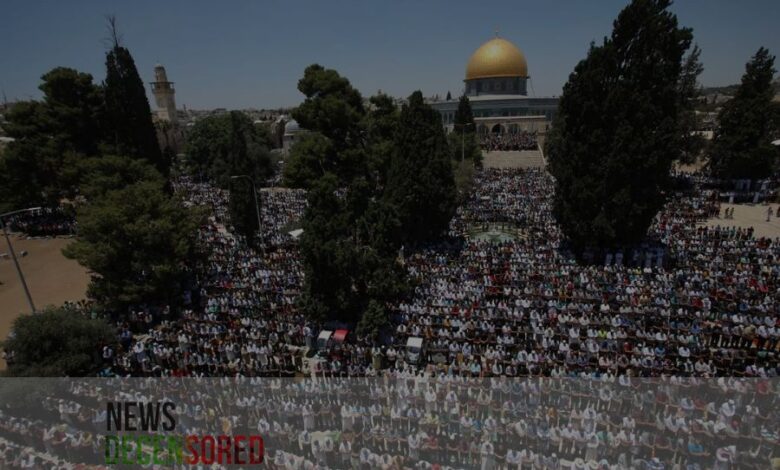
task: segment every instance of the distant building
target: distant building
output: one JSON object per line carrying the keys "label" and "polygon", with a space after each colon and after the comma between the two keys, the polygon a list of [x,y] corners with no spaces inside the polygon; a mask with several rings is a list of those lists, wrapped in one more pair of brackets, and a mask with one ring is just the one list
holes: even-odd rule
{"label": "distant building", "polygon": [[[158,141],[162,150],[168,149],[177,155],[183,148],[184,140],[184,133],[182,128],[179,124],[179,117],[175,101],[175,90],[172,82],[168,80],[165,69],[161,64],[157,64],[154,69],[155,75],[155,81],[151,83],[152,92],[154,96],[157,109],[155,116],[157,135]],[[186,114],[183,115],[186,122],[188,120]]]}
{"label": "distant building", "polygon": [[155,99],[157,110],[157,120],[162,121],[169,122],[175,126],[178,124],[178,118],[175,101],[175,90],[173,86],[173,82],[168,81],[167,75],[165,69],[161,64],[157,64],[154,69],[155,75],[155,81],[151,83],[152,89]]}
{"label": "distant building", "polygon": [[294,119],[291,119],[285,123],[284,128],[284,132],[282,140],[282,148],[285,153],[289,153],[295,143],[300,139],[301,135],[305,132]]}
{"label": "distant building", "polygon": [[[514,44],[497,36],[478,48],[472,55],[467,64],[464,82],[464,93],[469,99],[473,112],[478,133],[511,134],[523,131],[545,133],[557,111],[558,101],[556,97],[537,98],[528,96],[527,87],[529,78],[527,62],[523,53]],[[431,102],[431,106],[441,113],[443,124],[448,131],[453,129],[455,113],[458,107],[459,97],[454,97],[450,100]]]}

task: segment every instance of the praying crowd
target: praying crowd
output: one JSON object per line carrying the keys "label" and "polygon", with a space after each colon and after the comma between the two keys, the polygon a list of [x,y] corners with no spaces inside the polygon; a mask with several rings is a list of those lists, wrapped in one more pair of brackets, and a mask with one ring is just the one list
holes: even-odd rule
{"label": "praying crowd", "polygon": [[[107,402],[175,402],[175,435],[261,435],[265,451],[263,467],[274,469],[376,468],[387,469],[632,469],[769,468],[778,451],[777,398],[768,379],[720,378],[637,379],[626,376],[599,380],[542,378],[519,380],[506,378],[478,379],[459,376],[406,373],[396,369],[382,377],[295,379],[269,378],[167,378],[124,380],[67,380],[58,382],[56,396],[41,401],[33,418],[0,413],[0,457],[12,468],[38,468],[57,469],[96,468],[106,461]],[[175,452],[164,445],[159,459],[175,458]],[[133,442],[129,455],[152,451]],[[141,468],[186,468],[181,465],[155,465],[151,462]]]}
{"label": "praying crowd", "polygon": [[[720,212],[717,194],[702,187],[700,178],[690,178],[669,199],[651,227],[646,244],[596,256],[590,263],[577,262],[569,253],[551,212],[554,183],[544,170],[480,170],[471,196],[458,210],[443,241],[406,252],[402,261],[414,286],[413,294],[390,305],[392,333],[387,344],[375,344],[359,337],[341,344],[338,354],[311,362],[310,352],[322,327],[307,320],[296,306],[304,276],[295,240],[287,231],[302,216],[306,195],[301,191],[263,190],[261,249],[252,249],[229,229],[226,191],[182,178],[175,187],[189,204],[212,207],[212,215],[197,236],[207,260],[195,268],[196,284],[186,295],[184,312],[176,316],[163,306],[138,308],[119,326],[119,346],[104,346],[105,375],[173,377],[248,377],[255,394],[230,397],[247,410],[225,425],[248,426],[265,436],[268,468],[610,468],[771,468],[770,462],[778,457],[777,375],[780,334],[777,311],[780,240],[754,237],[751,229],[703,226],[702,221]],[[513,237],[498,243],[471,238],[475,226],[486,230],[496,224],[513,227]],[[33,426],[0,414],[0,436],[11,440],[19,427]],[[420,361],[407,360],[406,342],[409,337],[424,338]],[[193,426],[212,415],[193,409]],[[78,435],[79,425],[73,422],[65,433]],[[70,462],[77,457],[57,454]],[[304,373],[316,379],[299,380]]]}
{"label": "praying crowd", "polygon": [[44,207],[28,212],[24,212],[11,216],[4,220],[11,231],[18,232],[22,232],[31,237],[45,237],[68,236],[76,235],[76,224],[72,214],[67,213],[65,209],[61,207],[54,208],[48,207]]}
{"label": "praying crowd", "polygon": [[484,133],[479,135],[480,147],[486,151],[507,151],[530,150],[535,150],[538,148],[536,132],[530,132],[520,131],[515,133]]}

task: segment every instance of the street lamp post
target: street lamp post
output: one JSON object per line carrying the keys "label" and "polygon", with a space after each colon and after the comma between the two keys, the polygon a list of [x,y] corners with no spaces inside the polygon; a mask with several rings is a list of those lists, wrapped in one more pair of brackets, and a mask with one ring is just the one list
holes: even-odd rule
{"label": "street lamp post", "polygon": [[0,214],[0,225],[2,225],[2,229],[18,275],[23,288],[32,313],[36,312],[32,297],[22,271],[17,258],[10,239],[5,222],[3,220],[4,217],[24,212],[29,212],[39,210],[41,207],[34,207]]}
{"label": "street lamp post", "polygon": [[261,224],[261,218],[259,208],[259,204],[255,184],[252,178],[248,175],[234,175],[229,178],[233,179],[233,180],[245,178],[251,183],[253,192],[256,212],[257,221],[258,225],[258,231],[260,230]]}
{"label": "street lamp post", "polygon": [[461,127],[462,129],[461,135],[462,145],[462,156],[461,161],[462,163],[465,159],[465,129],[470,126],[474,128],[474,123],[467,123],[463,124],[455,124],[456,127]]}

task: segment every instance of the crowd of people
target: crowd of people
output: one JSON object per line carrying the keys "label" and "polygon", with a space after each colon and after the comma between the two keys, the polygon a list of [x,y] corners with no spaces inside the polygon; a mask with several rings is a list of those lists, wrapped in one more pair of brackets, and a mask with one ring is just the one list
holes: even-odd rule
{"label": "crowd of people", "polygon": [[[727,468],[736,464],[767,469],[772,458],[780,457],[776,395],[780,333],[777,313],[780,240],[754,237],[751,229],[704,226],[701,221],[719,212],[718,199],[696,181],[672,195],[650,229],[648,244],[609,254],[603,262],[579,263],[566,250],[561,233],[551,213],[553,181],[544,170],[489,170],[479,171],[472,195],[458,210],[443,241],[405,253],[403,263],[415,287],[413,294],[390,305],[393,333],[388,344],[373,344],[362,338],[342,344],[338,354],[305,371],[303,366],[321,326],[306,320],[296,306],[303,275],[295,239],[287,232],[305,209],[305,195],[298,191],[263,191],[261,249],[252,249],[230,231],[226,191],[182,179],[175,188],[188,203],[213,207],[212,217],[199,231],[199,240],[208,261],[197,268],[197,291],[190,294],[191,304],[177,317],[162,309],[137,311],[133,321],[120,326],[120,348],[104,353],[107,375],[277,377],[251,383],[261,388],[278,382],[276,390],[256,393],[247,425],[267,436],[268,464],[280,468],[531,468],[672,468]],[[634,381],[655,377],[698,377],[703,381],[670,391],[651,386],[652,397],[639,393]],[[515,237],[497,243],[470,238],[474,228],[497,223],[515,226]],[[407,362],[405,345],[408,337],[424,338],[425,349],[418,364]],[[343,398],[362,379],[368,380],[364,408]],[[321,379],[294,381],[280,377],[300,377],[304,371]],[[722,391],[707,399],[707,390]],[[312,387],[298,394],[295,387]]]}
{"label": "crowd of people", "polygon": [[20,213],[10,216],[2,222],[7,224],[10,230],[16,232],[22,232],[31,237],[45,237],[68,236],[76,235],[76,223],[72,213],[68,213],[67,209],[63,207],[43,207],[35,210]]}
{"label": "crowd of people", "polygon": [[514,133],[485,133],[479,135],[480,147],[485,151],[507,151],[530,150],[536,150],[538,147],[536,132],[529,132],[521,131]]}
{"label": "crowd of people", "polygon": [[[309,470],[331,468],[376,469],[584,469],[615,470],[631,469],[770,468],[778,450],[777,397],[770,381],[740,378],[659,380],[622,377],[598,380],[549,378],[515,380],[507,378],[480,379],[392,370],[381,378],[322,378],[306,380],[271,378],[216,379],[176,378],[123,381],[61,381],[55,396],[41,401],[34,417],[16,417],[0,412],[0,456],[14,468],[79,468],[68,462],[81,462],[95,466],[106,463],[107,402],[175,403],[175,435],[261,435],[265,444],[264,468]],[[152,451],[133,443],[129,455]],[[159,460],[175,458],[164,445]],[[144,468],[164,468],[150,462]]]}
{"label": "crowd of people", "polygon": [[119,375],[202,375],[211,376],[234,375],[278,375],[283,371],[294,374],[292,346],[301,347],[305,344],[304,333],[307,322],[295,306],[302,280],[302,269],[292,236],[284,230],[291,222],[300,218],[305,204],[304,194],[299,191],[276,190],[262,193],[262,225],[261,250],[255,250],[230,231],[227,209],[228,192],[207,185],[183,180],[176,187],[190,204],[213,207],[213,214],[199,232],[199,240],[207,259],[197,272],[198,292],[192,293],[192,308],[185,309],[177,319],[171,321],[152,311],[150,321],[156,326],[146,331],[127,327],[127,344],[122,353],[113,359],[112,369]]}

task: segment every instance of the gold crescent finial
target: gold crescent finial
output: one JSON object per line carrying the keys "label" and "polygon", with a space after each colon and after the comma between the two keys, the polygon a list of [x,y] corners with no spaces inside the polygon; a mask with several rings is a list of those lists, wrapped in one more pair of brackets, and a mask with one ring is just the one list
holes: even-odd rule
{"label": "gold crescent finial", "polygon": [[495,37],[498,38],[499,36],[499,29],[497,26],[494,31]]}

